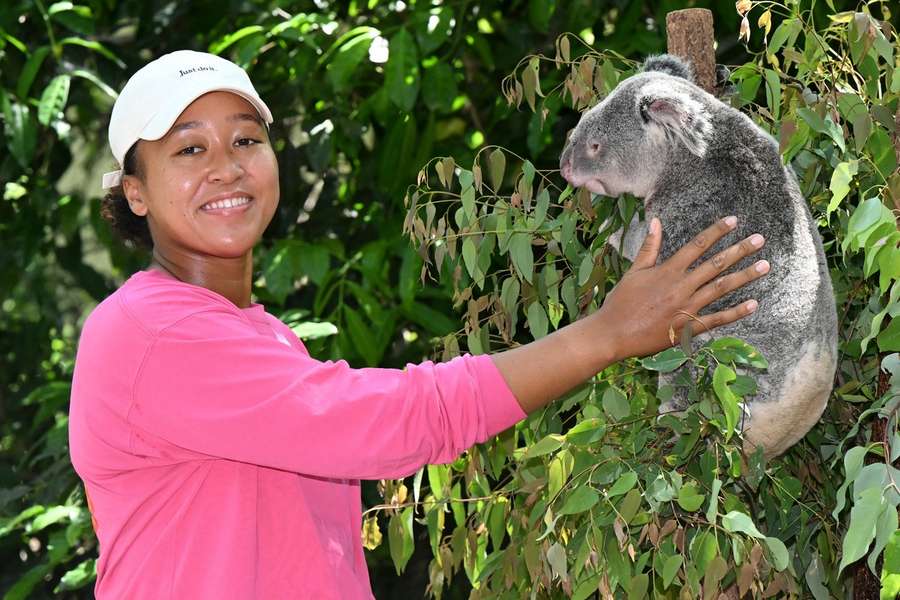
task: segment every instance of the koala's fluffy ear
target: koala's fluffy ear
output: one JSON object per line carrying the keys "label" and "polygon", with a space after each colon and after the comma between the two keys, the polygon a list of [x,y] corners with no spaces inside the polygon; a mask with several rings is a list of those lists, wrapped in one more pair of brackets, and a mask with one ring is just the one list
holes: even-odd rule
{"label": "koala's fluffy ear", "polygon": [[645,94],[639,98],[638,107],[641,117],[648,126],[661,128],[667,138],[673,143],[682,142],[692,154],[701,157],[706,153],[707,138],[711,128],[708,116],[702,105],[686,94],[669,92],[664,94],[654,93]]}
{"label": "koala's fluffy ear", "polygon": [[694,83],[692,66],[687,62],[675,56],[667,54],[647,57],[643,65],[643,72],[649,72],[653,71],[666,73],[673,76],[685,79]]}

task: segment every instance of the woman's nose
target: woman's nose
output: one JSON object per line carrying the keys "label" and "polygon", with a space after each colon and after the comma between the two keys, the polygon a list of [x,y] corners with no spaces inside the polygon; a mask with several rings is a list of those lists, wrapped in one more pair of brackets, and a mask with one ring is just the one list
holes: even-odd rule
{"label": "woman's nose", "polygon": [[208,181],[212,182],[229,183],[241,177],[245,171],[238,156],[233,152],[229,151],[218,152],[209,166]]}

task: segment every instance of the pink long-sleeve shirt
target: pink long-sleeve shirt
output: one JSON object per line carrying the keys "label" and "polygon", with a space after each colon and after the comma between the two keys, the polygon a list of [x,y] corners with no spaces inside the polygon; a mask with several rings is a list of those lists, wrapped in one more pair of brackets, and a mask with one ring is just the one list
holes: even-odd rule
{"label": "pink long-sleeve shirt", "polygon": [[138,271],[90,313],[81,333],[74,370],[69,420],[71,462],[84,483],[100,547],[95,592],[97,599],[205,599],[372,598],[361,540],[361,504],[359,480],[407,476],[426,463],[448,462],[473,445],[509,427],[525,415],[489,356],[464,356],[442,364],[425,363],[400,369],[352,369],[343,361],[314,361],[294,333],[257,303],[242,309],[214,291],[180,281],[158,270]]}

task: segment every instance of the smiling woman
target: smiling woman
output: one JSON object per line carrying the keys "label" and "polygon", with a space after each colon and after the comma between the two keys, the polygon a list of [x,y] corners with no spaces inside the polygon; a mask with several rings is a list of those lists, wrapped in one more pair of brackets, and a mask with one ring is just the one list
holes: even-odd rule
{"label": "smiling woman", "polygon": [[[709,302],[762,275],[753,267],[716,279],[724,269],[759,249],[745,240],[691,271],[688,266],[735,226],[734,218],[719,220],[664,264],[655,266],[662,233],[656,221],[634,265],[597,312],[533,343],[491,356],[462,356],[443,364],[425,362],[400,369],[352,369],[345,361],[315,361],[291,330],[251,299],[252,254],[279,202],[278,166],[266,129],[273,117],[241,68],[213,54],[180,51],[161,57],[138,71],[121,92],[110,120],[109,144],[122,169],[104,176],[106,210],[121,233],[152,247],[152,263],[134,274],[91,312],[82,329],[76,357],[68,422],[71,462],[84,483],[100,548],[95,591],[96,598],[159,599],[372,598],[360,534],[362,521],[359,480],[407,476],[428,463],[449,463],[474,444],[486,440],[623,357],[649,354],[669,345],[669,334]],[[702,317],[709,328],[729,323],[753,311],[750,303]]]}

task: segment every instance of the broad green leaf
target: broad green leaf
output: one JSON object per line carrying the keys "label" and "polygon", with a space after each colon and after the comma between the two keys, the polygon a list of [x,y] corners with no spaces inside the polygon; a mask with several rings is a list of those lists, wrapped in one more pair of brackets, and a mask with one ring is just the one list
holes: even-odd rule
{"label": "broad green leaf", "polygon": [[509,251],[514,267],[522,279],[531,283],[533,276],[533,255],[530,236],[526,233],[519,232],[512,235],[509,246]]}
{"label": "broad green leaf", "polygon": [[893,352],[900,351],[900,317],[891,320],[888,326],[878,334],[876,339],[880,352]]}
{"label": "broad green leaf", "polygon": [[412,525],[413,513],[413,507],[410,506],[404,509],[398,514],[392,516],[389,523],[389,538],[390,554],[398,575],[402,574],[414,550],[413,529]]}
{"label": "broad green leaf", "polygon": [[306,322],[296,324],[291,327],[292,331],[302,340],[313,340],[338,334],[338,329],[334,324],[327,322]]}
{"label": "broad green leaf", "polygon": [[738,403],[738,398],[731,390],[727,383],[735,380],[736,376],[733,370],[723,364],[717,365],[713,375],[713,388],[718,399],[722,407],[726,421],[726,428],[724,432],[726,440],[730,439],[739,421],[741,409]]}
{"label": "broad green leaf", "polygon": [[686,511],[691,512],[697,511],[703,503],[705,496],[694,483],[689,483],[682,486],[678,493],[677,500],[679,506]]}
{"label": "broad green leaf", "polygon": [[7,142],[7,148],[22,168],[27,169],[34,155],[37,141],[37,127],[28,106],[14,101],[10,101],[9,97],[0,89],[0,101],[4,117],[4,131]]}
{"label": "broad green leaf", "polygon": [[783,571],[788,567],[789,561],[789,557],[788,552],[784,544],[780,539],[773,537],[765,537],[763,541],[768,549],[774,566],[779,571]]}
{"label": "broad green leaf", "polygon": [[573,493],[569,494],[563,506],[559,509],[558,514],[563,515],[567,515],[578,514],[586,511],[593,507],[599,500],[600,496],[595,490],[585,484],[577,487]]}
{"label": "broad green leaf", "polygon": [[739,511],[731,511],[721,518],[722,526],[726,531],[743,533],[755,538],[762,539],[766,537],[758,530],[750,517],[746,514]]}
{"label": "broad green leaf", "polygon": [[376,343],[375,336],[371,329],[357,312],[345,304],[343,307],[343,313],[349,336],[355,349],[365,361],[368,366],[376,367],[381,357],[381,354]]}
{"label": "broad green leaf", "polygon": [[242,28],[232,33],[226,35],[209,45],[208,53],[219,55],[225,50],[237,42],[245,38],[262,33],[265,29],[259,25],[250,25]]}
{"label": "broad green leaf", "polygon": [[777,73],[770,69],[766,69],[764,73],[766,84],[766,91],[767,105],[770,112],[777,121],[780,117],[781,103],[781,84],[780,79]]}
{"label": "broad green leaf", "polygon": [[665,373],[673,371],[686,362],[688,358],[686,354],[679,348],[673,347],[665,350],[651,357],[645,358],[641,360],[641,365],[645,368],[654,371]]}
{"label": "broad green leaf", "polygon": [[630,415],[631,409],[629,402],[623,392],[616,388],[611,386],[604,391],[601,404],[605,413],[615,420],[620,421]]}
{"label": "broad green leaf", "polygon": [[422,97],[427,107],[433,111],[451,112],[454,100],[459,94],[456,79],[456,73],[450,65],[443,62],[439,62],[424,70],[422,80]]}
{"label": "broad green leaf", "polygon": [[489,173],[491,186],[495,192],[499,190],[503,181],[505,170],[506,160],[504,152],[501,149],[497,148],[490,153],[488,158],[489,166],[488,174]]}
{"label": "broad green leaf", "polygon": [[414,39],[405,28],[401,28],[390,40],[390,53],[387,65],[385,67],[385,86],[392,102],[403,111],[408,112],[414,107],[419,90],[420,82],[418,53]]}
{"label": "broad green leaf", "polygon": [[759,369],[764,369],[768,367],[768,363],[758,350],[746,342],[740,339],[732,337],[722,337],[709,342],[707,345],[718,361],[729,363],[733,362],[739,365],[750,366]]}
{"label": "broad green leaf", "polygon": [[634,488],[638,480],[637,474],[633,471],[625,471],[607,491],[607,497],[613,497],[624,494]]}
{"label": "broad green leaf", "polygon": [[558,577],[562,579],[568,579],[567,561],[565,548],[560,543],[555,543],[546,551],[546,559],[552,570],[554,577]]}
{"label": "broad green leaf", "polygon": [[850,522],[847,532],[843,540],[841,561],[838,569],[838,573],[842,572],[845,567],[862,557],[868,549],[876,534],[875,528],[878,517],[882,511],[885,500],[879,487],[869,487],[857,493],[854,505],[851,509]]}
{"label": "broad green leaf", "polygon": [[44,125],[49,125],[50,121],[55,118],[65,107],[68,97],[71,77],[65,74],[54,77],[43,92],[38,107],[38,121]]}
{"label": "broad green leaf", "polygon": [[462,254],[466,270],[474,280],[477,276],[478,271],[477,266],[477,250],[473,241],[472,236],[467,236],[462,243]]}
{"label": "broad green leaf", "polygon": [[664,564],[661,575],[662,575],[663,589],[668,589],[683,564],[683,555],[678,554],[667,557]]}
{"label": "broad green leaf", "polygon": [[565,439],[564,436],[556,434],[551,434],[546,436],[528,448],[525,453],[525,458],[528,459],[545,455],[558,450],[562,445]]}
{"label": "broad green leaf", "polygon": [[32,52],[21,71],[17,80],[16,91],[17,96],[21,99],[27,99],[31,86],[45,59],[50,52],[50,47],[45,45],[39,47]]}
{"label": "broad green leaf", "polygon": [[80,589],[95,580],[96,576],[96,563],[95,559],[88,559],[80,564],[76,567],[66,572],[61,578],[58,586],[53,590],[55,594],[65,591]]}
{"label": "broad green leaf", "polygon": [[373,39],[379,35],[379,31],[371,27],[360,27],[352,30],[337,40],[330,50],[326,53],[322,60],[326,61],[326,69],[328,78],[335,92],[341,92],[349,87],[353,74],[359,65],[366,57]]}
{"label": "broad green leaf", "polygon": [[838,208],[842,200],[846,197],[849,192],[851,182],[858,171],[858,161],[852,160],[839,163],[832,174],[829,188],[832,194],[831,198],[826,211],[829,214]]}
{"label": "broad green leaf", "polygon": [[546,311],[540,302],[535,301],[530,304],[526,312],[526,316],[530,331],[535,339],[539,339],[547,335],[549,322]]}

